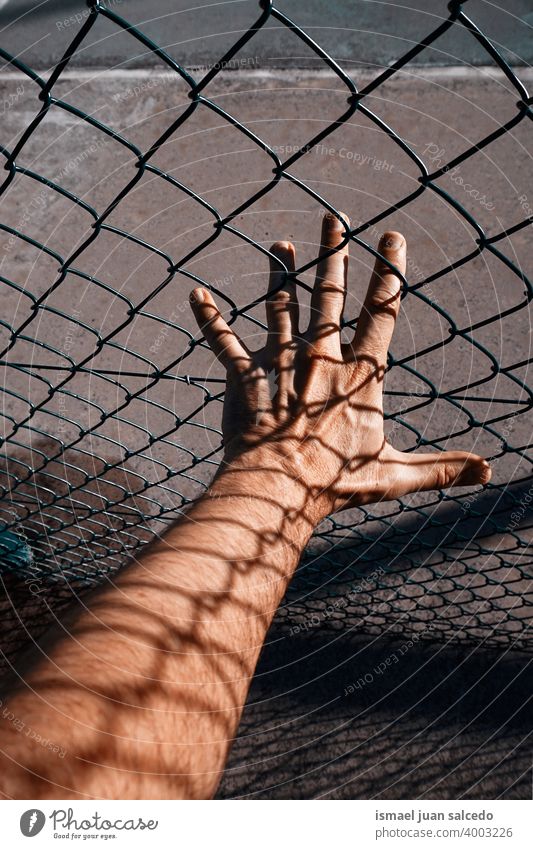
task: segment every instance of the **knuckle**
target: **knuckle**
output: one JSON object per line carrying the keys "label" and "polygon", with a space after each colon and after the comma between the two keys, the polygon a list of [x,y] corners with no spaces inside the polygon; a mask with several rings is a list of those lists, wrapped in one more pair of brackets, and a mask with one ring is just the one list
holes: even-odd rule
{"label": "knuckle", "polygon": [[326,307],[331,302],[337,302],[339,295],[344,295],[345,288],[344,283],[339,280],[337,280],[331,276],[327,277],[324,277],[317,279],[316,285],[320,291],[322,299]]}
{"label": "knuckle", "polygon": [[437,488],[442,489],[449,487],[455,479],[457,474],[457,471],[454,465],[448,462],[444,461],[436,464],[436,480]]}
{"label": "knuckle", "polygon": [[283,308],[288,306],[291,299],[290,293],[285,289],[281,289],[274,292],[268,297],[267,301],[267,305],[269,305]]}
{"label": "knuckle", "polygon": [[385,368],[376,348],[375,356],[370,351],[356,357],[354,372],[357,384],[361,389],[366,385],[371,384],[375,381],[380,382],[384,379]]}
{"label": "knuckle", "polygon": [[365,305],[370,312],[378,312],[389,311],[394,314],[398,308],[401,286],[399,279],[390,273],[383,275],[376,286],[372,287]]}

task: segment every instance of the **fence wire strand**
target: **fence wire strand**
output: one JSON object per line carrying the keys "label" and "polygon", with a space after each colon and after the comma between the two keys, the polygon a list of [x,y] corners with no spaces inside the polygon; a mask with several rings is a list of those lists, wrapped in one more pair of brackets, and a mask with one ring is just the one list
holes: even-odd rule
{"label": "fence wire strand", "polygon": [[[255,249],[265,262],[270,252],[238,226],[235,220],[286,181],[313,199],[323,211],[339,212],[317,191],[294,173],[296,164],[358,112],[404,152],[418,172],[416,188],[345,235],[371,258],[379,255],[370,242],[375,227],[428,191],[446,203],[475,231],[475,248],[419,281],[403,280],[403,299],[417,299],[434,310],[449,325],[449,337],[401,358],[389,357],[389,368],[417,380],[421,389],[406,409],[404,392],[386,390],[390,422],[411,432],[418,446],[441,450],[446,440],[478,429],[490,435],[500,446],[490,459],[508,456],[529,464],[531,443],[512,444],[510,423],[530,412],[533,394],[522,376],[530,361],[526,358],[504,365],[473,332],[528,308],[533,289],[523,270],[503,252],[502,241],[533,223],[530,216],[489,237],[473,215],[436,181],[519,125],[532,121],[531,97],[516,73],[457,1],[449,4],[449,18],[360,90],[349,73],[272,2],[261,2],[256,21],[202,77],[184,68],[138,28],[96,0],[90,0],[88,17],[47,79],[1,48],[0,56],[35,87],[40,107],[11,150],[1,146],[5,175],[0,190],[4,196],[19,174],[41,185],[91,216],[91,233],[65,257],[12,224],[0,224],[5,235],[21,240],[58,265],[58,274],[40,294],[2,275],[0,283],[5,292],[18,295],[17,316],[2,315],[3,420],[0,559],[4,592],[2,620],[3,650],[9,659],[77,595],[107,579],[183,510],[216,467],[220,449],[220,431],[203,416],[209,404],[221,412],[224,384],[216,377],[183,373],[189,356],[206,343],[177,321],[157,312],[153,302],[179,275],[208,287],[231,309],[230,324],[242,318],[262,327],[252,311],[267,295],[246,303],[235,303],[230,292],[190,271],[190,263],[225,233]],[[435,492],[417,500],[407,499],[327,519],[317,530],[277,618],[292,633],[319,626],[376,632],[405,630],[420,638],[469,640],[524,649],[531,648],[530,517],[533,477],[523,473],[510,482],[490,484],[480,494]],[[451,27],[464,27],[485,50],[489,62],[498,66],[516,93],[516,110],[508,121],[432,172],[407,142],[372,110],[370,96],[428,47],[436,43]],[[210,84],[267,23],[274,21],[291,31],[334,74],[346,93],[345,111],[284,160],[270,145],[208,95]],[[145,152],[116,130],[57,95],[59,81],[101,17],[158,57],[188,90],[189,103]],[[271,178],[227,214],[157,164],[157,156],[175,132],[199,110],[208,109],[271,159]],[[102,211],[55,181],[22,165],[24,151],[51,109],[84,121],[104,138],[122,146],[131,155],[128,181]],[[115,212],[146,175],[200,205],[212,221],[212,232],[179,259],[118,224]],[[431,297],[430,284],[483,254],[492,256],[524,284],[521,301],[467,327]],[[164,279],[137,301],[82,269],[79,261],[96,240],[107,235],[121,240],[166,264]],[[419,357],[460,338],[490,365],[488,371],[445,392],[412,364]],[[53,296],[74,278],[121,302],[125,316],[106,332],[61,309]],[[157,364],[148,349],[135,351],[120,339],[142,319],[151,319],[165,333],[174,331],[186,338],[186,349],[165,365]],[[430,408],[443,400],[466,415],[465,429],[431,439],[408,421],[407,410]],[[90,349],[80,358],[40,338],[39,327],[54,316],[70,323],[92,338]],[[515,397],[495,398],[502,410],[483,419],[468,403],[480,400],[479,389],[503,377],[516,389]],[[161,391],[170,381],[198,400],[184,409],[170,409]],[[211,449],[198,454],[179,436],[190,428],[210,430]],[[82,387],[97,376],[118,402],[107,409]],[[158,426],[142,426],[128,411],[146,404],[146,422],[157,420]],[[301,289],[310,288],[300,277],[318,263],[318,257],[297,269],[296,280]],[[161,446],[179,452],[173,465],[157,457]],[[110,350],[124,358],[117,369],[105,357]],[[158,474],[145,477],[140,470],[146,460]],[[65,411],[83,404],[84,416],[74,417]],[[13,547],[13,532],[26,540],[19,550]],[[20,394],[24,381],[36,391]]]}

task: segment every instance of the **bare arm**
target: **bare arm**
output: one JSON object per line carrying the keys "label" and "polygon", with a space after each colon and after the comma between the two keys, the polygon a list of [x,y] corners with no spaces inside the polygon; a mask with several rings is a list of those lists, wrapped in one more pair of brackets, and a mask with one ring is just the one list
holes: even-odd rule
{"label": "bare arm", "polygon": [[[482,458],[460,452],[433,454],[402,454],[387,443],[383,436],[382,386],[388,348],[399,304],[399,279],[386,264],[377,262],[352,344],[341,346],[340,325],[346,286],[347,247],[327,256],[343,240],[346,224],[332,216],[326,216],[322,234],[322,257],[313,294],[311,327],[303,334],[299,333],[296,291],[290,273],[294,267],[294,250],[290,244],[278,243],[271,250],[279,260],[271,270],[271,295],[267,304],[269,332],[266,347],[252,355],[228,327],[206,290],[193,293],[192,304],[198,323],[215,353],[228,368],[228,388],[224,410],[225,459],[210,489],[168,533],[119,574],[114,584],[98,591],[88,600],[86,610],[49,636],[0,720],[1,788],[7,798],[209,798],[215,792],[268,627],[315,525],[331,511],[431,488],[487,482],[491,470]],[[396,234],[386,234],[379,251],[403,273],[405,268],[405,242]],[[267,376],[274,370],[278,381],[273,399]]]}

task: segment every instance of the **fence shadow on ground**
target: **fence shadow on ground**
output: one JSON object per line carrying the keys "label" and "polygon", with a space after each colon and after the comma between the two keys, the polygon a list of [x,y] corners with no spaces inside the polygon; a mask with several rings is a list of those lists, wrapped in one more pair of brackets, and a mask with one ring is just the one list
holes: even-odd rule
{"label": "fence shadow on ground", "polygon": [[[218,794],[220,798],[409,798],[458,799],[531,798],[531,724],[530,657],[509,652],[495,652],[474,645],[464,650],[436,643],[415,645],[400,653],[408,641],[381,636],[374,638],[322,632],[288,638],[279,634],[274,626],[260,661],[240,727]],[[400,659],[387,665],[394,653]]]}

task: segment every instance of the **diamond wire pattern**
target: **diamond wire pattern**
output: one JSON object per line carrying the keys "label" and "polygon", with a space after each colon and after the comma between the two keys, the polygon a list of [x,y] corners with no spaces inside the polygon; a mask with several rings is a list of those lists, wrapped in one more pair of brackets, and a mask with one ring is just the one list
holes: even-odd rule
{"label": "diamond wire pattern", "polygon": [[[211,427],[215,447],[200,457],[179,438],[187,427],[208,428],[202,416],[207,405],[222,403],[224,383],[208,376],[174,374],[198,346],[206,346],[183,326],[152,310],[152,303],[180,274],[209,288],[231,308],[230,324],[242,317],[263,326],[250,312],[265,296],[243,304],[185,266],[226,232],[268,257],[270,252],[235,225],[234,220],[285,180],[307,193],[325,210],[338,211],[290,169],[358,111],[401,148],[419,171],[417,188],[364,223],[346,232],[345,237],[375,257],[378,253],[364,238],[375,226],[425,192],[435,192],[474,229],[476,248],[414,284],[403,278],[403,297],[415,298],[437,311],[449,326],[449,337],[399,359],[389,356],[389,369],[401,369],[424,387],[407,409],[401,405],[403,392],[387,392],[393,407],[387,418],[412,432],[417,445],[441,449],[446,439],[482,428],[501,446],[490,459],[512,454],[530,463],[529,444],[511,445],[504,423],[531,410],[531,389],[519,376],[530,360],[504,365],[471,334],[476,330],[528,307],[533,288],[524,273],[498,246],[504,239],[531,224],[531,216],[488,238],[474,217],[436,182],[441,176],[532,116],[530,95],[514,71],[457,2],[449,3],[449,18],[362,89],[311,37],[270,2],[261,2],[257,20],[201,79],[196,79],[134,25],[96,0],[89,0],[89,16],[46,81],[17,58],[0,49],[4,61],[27,76],[37,88],[40,108],[11,151],[1,147],[6,175],[0,188],[3,195],[18,173],[47,187],[91,216],[91,233],[67,257],[4,223],[0,227],[58,263],[57,277],[39,296],[3,276],[0,285],[19,295],[17,321],[0,318],[6,341],[0,356],[4,374],[4,399],[0,519],[4,528],[24,534],[33,552],[32,565],[0,555],[4,588],[4,647],[8,656],[49,620],[55,609],[83,590],[103,581],[191,501],[189,484],[206,486],[199,470],[215,469],[220,431]],[[329,517],[317,531],[278,617],[294,630],[318,625],[379,632],[407,628],[425,638],[472,639],[525,649],[531,647],[530,616],[529,506],[533,478],[526,475],[505,485],[490,485],[469,505],[467,522],[458,521],[465,496],[441,492],[429,495],[423,503],[392,502],[385,511],[359,510],[355,518]],[[497,64],[517,92],[516,112],[511,119],[432,173],[405,140],[367,106],[367,97],[453,26],[463,26],[485,48],[489,62]],[[346,91],[346,110],[284,161],[256,134],[209,97],[209,84],[270,19],[289,29],[335,74]],[[144,153],[123,135],[54,94],[57,82],[101,15],[152,52],[187,85],[190,103]],[[210,109],[272,159],[272,179],[225,216],[202,196],[153,164],[156,153],[198,109]],[[51,109],[65,110],[129,151],[133,158],[127,183],[101,212],[59,184],[19,164],[21,153]],[[198,203],[212,218],[212,233],[179,260],[109,221],[112,214],[147,173]],[[428,295],[430,284],[484,252],[492,254],[524,283],[521,301],[485,320],[464,327]],[[164,261],[167,273],[138,303],[77,266],[78,260],[101,234],[111,234]],[[451,343],[460,336],[489,364],[485,374],[443,393],[412,364],[416,358]],[[102,333],[56,306],[52,295],[73,278],[85,281],[120,302],[124,318]],[[155,364],[147,351],[135,351],[116,339],[143,317],[183,335],[187,345],[179,355],[162,367]],[[429,439],[404,418],[409,411],[426,407],[442,399],[467,416],[463,429]],[[39,324],[52,316],[76,324],[93,341],[83,357],[76,358],[39,338]],[[482,421],[468,406],[473,390],[503,376],[517,388],[522,400],[502,399],[504,411]],[[170,410],[157,393],[168,380],[188,384],[198,401],[191,411]],[[99,378],[116,401],[107,409],[79,390],[79,379]],[[135,402],[149,405],[165,425],[155,430],[127,417]],[[27,398],[10,388],[10,371],[25,374],[35,391]],[[102,352],[111,350],[127,355],[128,368],[103,368]],[[179,450],[180,463],[172,466],[156,457],[158,445]],[[79,420],[55,408],[80,403],[88,413]],[[297,285],[308,290],[300,275],[317,264],[316,258],[296,270]],[[147,461],[157,472],[146,477],[130,463]],[[17,352],[30,345],[36,351],[31,363],[21,362]],[[135,440],[117,438],[119,426],[135,429]],[[111,463],[102,459],[104,445],[112,446],[118,459]],[[339,546],[339,532],[351,531],[349,546]],[[69,438],[54,436],[63,418]],[[56,364],[36,362],[44,350]],[[113,472],[125,473],[122,484],[112,480]],[[372,570],[376,555],[387,567]],[[518,524],[508,521],[514,510],[521,520]],[[41,437],[50,450],[39,448]],[[91,445],[97,439],[100,453]]]}

